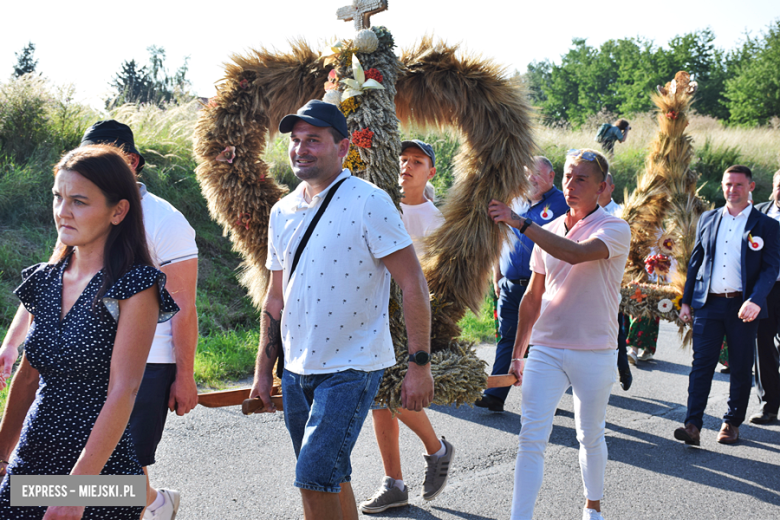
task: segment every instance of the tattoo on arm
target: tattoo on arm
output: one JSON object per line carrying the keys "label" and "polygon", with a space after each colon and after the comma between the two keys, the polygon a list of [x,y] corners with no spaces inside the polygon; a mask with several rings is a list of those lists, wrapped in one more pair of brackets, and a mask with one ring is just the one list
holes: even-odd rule
{"label": "tattoo on arm", "polygon": [[518,221],[518,222],[522,222],[521,219],[521,217],[515,212],[511,210],[510,211],[510,215],[512,219]]}
{"label": "tattoo on arm", "polygon": [[265,311],[267,322],[268,324],[266,334],[267,332],[267,341],[265,349],[266,356],[270,359],[275,359],[277,356],[279,351],[282,347],[281,332],[280,319],[278,320],[274,319],[268,311]]}

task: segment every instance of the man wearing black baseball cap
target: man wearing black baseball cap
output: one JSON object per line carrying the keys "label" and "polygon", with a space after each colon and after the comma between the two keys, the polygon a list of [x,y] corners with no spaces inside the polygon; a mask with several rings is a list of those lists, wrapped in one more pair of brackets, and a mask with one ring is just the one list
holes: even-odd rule
{"label": "man wearing black baseball cap", "polygon": [[[168,411],[174,411],[181,417],[197,406],[197,388],[194,378],[194,360],[198,337],[198,319],[195,305],[197,280],[198,254],[194,230],[183,215],[167,201],[148,192],[144,183],[139,183],[147,238],[150,252],[167,278],[166,287],[174,297],[181,310],[172,320],[158,325],[144,375],[128,425],[135,445],[139,461],[147,477],[147,507],[143,516],[143,520],[166,520],[174,518],[179,507],[180,494],[177,490],[151,488],[147,467],[155,463],[155,453],[162,436]],[[114,120],[96,122],[84,134],[81,145],[112,144],[122,149],[136,175],[146,162],[135,146],[133,133],[129,126]]]}
{"label": "man wearing black baseball cap", "polygon": [[395,354],[389,327],[390,275],[402,289],[411,358],[403,385],[402,407],[419,411],[433,400],[433,381],[430,370],[430,308],[427,284],[398,211],[387,193],[342,168],[342,162],[349,150],[349,133],[345,117],[336,106],[320,101],[310,101],[295,113],[282,118],[278,130],[290,133],[289,152],[293,173],[303,181],[294,191],[275,204],[270,213],[267,267],[272,275],[262,314],[260,343],[251,397],[261,397],[265,411],[275,411],[270,397],[273,367],[281,349],[284,353],[284,371],[282,378],[286,423],[297,459],[294,485],[301,489],[305,518],[357,518],[357,510],[350,482],[350,455],[386,368],[395,365]]}

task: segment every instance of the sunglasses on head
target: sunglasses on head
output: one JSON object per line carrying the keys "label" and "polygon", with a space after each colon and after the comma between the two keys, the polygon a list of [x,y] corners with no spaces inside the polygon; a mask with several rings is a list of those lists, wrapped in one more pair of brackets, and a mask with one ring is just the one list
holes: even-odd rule
{"label": "sunglasses on head", "polygon": [[605,169],[602,164],[600,156],[595,153],[591,151],[582,150],[578,149],[570,149],[567,153],[567,157],[577,158],[581,158],[590,162],[596,162],[600,169],[602,173],[606,174],[607,173]]}

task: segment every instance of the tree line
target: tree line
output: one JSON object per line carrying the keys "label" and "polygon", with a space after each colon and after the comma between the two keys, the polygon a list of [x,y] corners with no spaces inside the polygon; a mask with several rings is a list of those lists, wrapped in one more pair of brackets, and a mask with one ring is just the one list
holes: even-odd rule
{"label": "tree line", "polygon": [[628,114],[647,111],[653,108],[648,94],[659,85],[665,85],[679,69],[689,72],[700,85],[694,107],[698,113],[718,118],[731,124],[751,126],[767,124],[774,117],[780,117],[780,19],[770,24],[765,32],[755,38],[745,34],[743,42],[736,48],[726,51],[714,45],[715,35],[711,29],[700,30],[672,38],[666,47],[657,46],[653,41],[640,37],[605,41],[600,47],[590,46],[584,38],[574,38],[570,50],[562,56],[559,64],[546,60],[532,62],[521,76],[531,99],[549,123],[566,122],[576,125],[582,124],[590,117],[601,112]]}
{"label": "tree line", "polygon": [[[147,64],[142,65],[133,60],[123,62],[120,69],[111,80],[110,85],[115,92],[105,100],[106,108],[110,108],[127,103],[149,103],[157,105],[177,101],[189,101],[192,97],[191,89],[192,85],[187,76],[189,57],[185,57],[184,62],[172,75],[165,66],[166,54],[164,47],[151,46],[146,49],[149,53],[149,60]],[[13,68],[13,78],[37,72],[38,60],[34,58],[35,44],[29,42],[21,51],[15,54],[17,61]]]}
{"label": "tree line", "polygon": [[[654,108],[648,95],[656,86],[666,84],[678,70],[688,71],[699,84],[694,110],[701,114],[714,117],[734,125],[751,126],[780,121],[780,19],[771,23],[763,33],[756,37],[746,34],[740,45],[728,51],[714,46],[715,34],[708,28],[672,38],[665,47],[657,46],[653,41],[642,37],[608,40],[599,47],[590,46],[584,38],[574,38],[570,49],[557,64],[548,59],[531,63],[520,77],[533,104],[539,108],[547,123],[568,123],[577,126],[601,112],[624,115],[648,111]],[[165,49],[151,45],[148,49],[149,63],[142,65],[133,60],[125,61],[110,83],[115,93],[106,101],[107,108],[125,103],[149,103],[158,104],[191,98],[191,84],[187,76],[189,58],[171,75],[165,67]],[[14,77],[36,71],[37,62],[34,58],[35,45],[31,42],[17,55]]]}

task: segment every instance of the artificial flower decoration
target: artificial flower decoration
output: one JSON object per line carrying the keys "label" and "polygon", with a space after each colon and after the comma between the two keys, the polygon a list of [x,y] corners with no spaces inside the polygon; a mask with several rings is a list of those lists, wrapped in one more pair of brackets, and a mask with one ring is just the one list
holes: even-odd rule
{"label": "artificial flower decoration", "polygon": [[550,206],[546,205],[543,209],[542,213],[540,215],[543,220],[548,221],[552,219],[554,215],[552,211],[550,210]]}
{"label": "artificial flower decoration", "polygon": [[681,307],[682,294],[681,294],[674,298],[673,303],[675,307],[678,311],[682,308]]}
{"label": "artificial flower decoration", "polygon": [[668,299],[664,298],[658,302],[657,307],[660,312],[665,313],[670,312],[674,307],[674,305],[672,301]]}
{"label": "artificial flower decoration", "polygon": [[646,257],[645,262],[646,270],[650,275],[656,273],[660,276],[666,275],[671,270],[671,260],[665,255],[657,254]]}
{"label": "artificial flower decoration", "polygon": [[671,110],[665,114],[668,119],[675,120],[676,120],[678,116],[678,112],[674,111],[675,110]]}
{"label": "artificial flower decoration", "polygon": [[369,89],[379,89],[384,90],[384,86],[374,79],[366,79],[365,74],[358,58],[353,54],[352,59],[353,79],[348,77],[339,81],[347,87],[344,92],[343,99],[346,100],[356,96],[362,95],[364,90]]}
{"label": "artificial flower decoration", "polygon": [[356,146],[362,148],[370,148],[372,145],[372,141],[374,132],[368,129],[364,129],[353,132],[352,137],[352,143]]}
{"label": "artificial flower decoration", "polygon": [[347,99],[343,99],[339,106],[342,113],[346,116],[348,116],[353,113],[356,112],[360,105],[360,100],[356,97],[352,97]]}
{"label": "artificial flower decoration", "polygon": [[235,146],[228,146],[216,157],[216,161],[221,162],[226,162],[232,164],[235,157]]}
{"label": "artificial flower decoration", "polygon": [[665,234],[658,240],[658,246],[661,252],[666,255],[670,255],[673,254],[674,246],[674,239],[669,234]]}
{"label": "artificial flower decoration", "polygon": [[327,90],[325,94],[322,99],[325,102],[338,106],[341,101],[341,93],[337,90]]}
{"label": "artificial flower decoration", "polygon": [[641,304],[647,297],[645,294],[643,294],[639,286],[637,286],[636,289],[635,293],[630,297],[631,299],[636,301]]}
{"label": "artificial flower decoration", "polygon": [[239,84],[240,88],[244,90],[248,89],[249,85],[249,83],[247,79],[242,79]]}
{"label": "artificial flower decoration", "polygon": [[327,45],[321,52],[321,59],[323,59],[326,66],[336,62],[341,52],[346,48],[343,41],[337,41]]}
{"label": "artificial flower decoration", "polygon": [[241,213],[234,223],[234,227],[243,227],[248,230],[250,226],[251,220],[251,215],[248,213]]}
{"label": "artificial flower decoration", "polygon": [[365,171],[366,167],[365,163],[360,156],[359,152],[355,146],[350,146],[349,152],[345,158],[343,164],[344,168],[349,169],[352,173]]}
{"label": "artificial flower decoration", "polygon": [[365,72],[365,76],[367,79],[371,79],[375,80],[380,83],[384,82],[383,81],[383,76],[379,70],[375,68],[372,68],[366,71]]}

